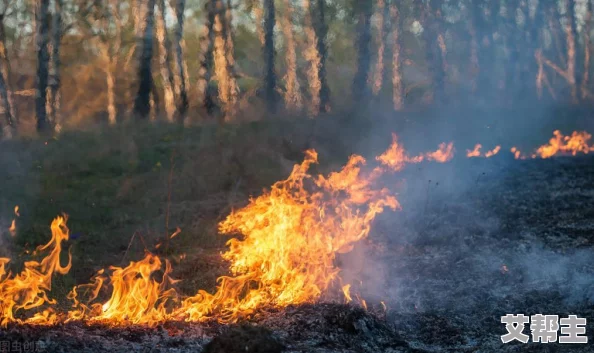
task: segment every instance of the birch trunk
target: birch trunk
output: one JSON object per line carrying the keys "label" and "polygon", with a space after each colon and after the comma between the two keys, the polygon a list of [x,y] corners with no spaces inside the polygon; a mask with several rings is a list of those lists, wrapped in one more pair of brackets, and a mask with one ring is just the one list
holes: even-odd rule
{"label": "birch trunk", "polygon": [[325,0],[316,0],[317,4],[315,21],[315,28],[317,40],[317,48],[320,61],[319,66],[318,75],[320,83],[320,111],[325,112],[330,111],[330,91],[327,80],[326,69],[326,62],[328,49],[327,46],[327,38],[328,28],[325,16],[326,9]]}
{"label": "birch trunk", "polygon": [[321,60],[317,45],[317,37],[312,22],[312,11],[310,7],[310,0],[303,0],[302,4],[304,11],[304,30],[306,38],[306,48],[303,55],[308,63],[308,65],[306,73],[308,81],[308,88],[310,101],[307,107],[308,115],[312,117],[317,116],[320,111],[321,102],[320,98],[321,84],[319,75],[319,71],[321,64]]}
{"label": "birch trunk", "polygon": [[227,68],[228,93],[229,99],[225,112],[225,121],[229,122],[235,119],[236,114],[239,89],[236,77],[236,72],[234,56],[234,47],[232,25],[233,18],[232,13],[232,4],[230,0],[227,0],[226,7],[221,0],[221,6],[225,8],[223,20],[222,33],[221,33],[225,43],[224,52]]}
{"label": "birch trunk", "polygon": [[46,105],[47,103],[48,120],[53,126],[55,132],[58,133],[62,130],[62,124],[60,112],[60,64],[60,51],[61,39],[63,35],[62,30],[62,0],[53,0],[52,22],[51,29],[50,55],[49,76],[49,88],[47,91]]}
{"label": "birch trunk", "polygon": [[357,71],[356,71],[353,83],[353,100],[360,102],[366,102],[369,97],[369,88],[367,83],[370,67],[370,51],[371,31],[372,1],[361,1],[357,3]]}
{"label": "birch trunk", "polygon": [[396,111],[402,110],[403,106],[403,87],[401,71],[400,46],[400,18],[398,9],[395,4],[391,4],[389,9],[392,29],[391,35],[392,51],[392,77],[393,99],[393,106]]}
{"label": "birch trunk", "polygon": [[216,0],[208,0],[205,5],[205,9],[207,13],[207,18],[200,35],[200,66],[197,87],[199,99],[200,100],[208,115],[212,115],[214,108],[214,102],[209,89],[210,79],[212,75],[213,66],[214,38],[214,27],[216,7]]}
{"label": "birch trunk", "polygon": [[265,36],[263,26],[264,11],[261,5],[261,0],[256,0],[258,1],[254,1],[253,11],[255,19],[256,25],[256,33],[262,47],[264,46],[265,42]]}
{"label": "birch trunk", "polygon": [[49,0],[38,0],[36,5],[36,33],[37,55],[38,62],[37,66],[36,99],[35,103],[36,107],[37,131],[41,133],[47,132],[49,126],[47,118],[46,103],[46,92],[48,85],[48,73],[49,55],[48,51],[49,33],[48,13],[49,9]]}
{"label": "birch trunk", "polygon": [[293,34],[293,25],[292,23],[293,11],[290,0],[284,0],[285,9],[282,21],[282,31],[285,38],[285,61],[287,69],[284,79],[286,88],[284,94],[285,106],[292,111],[298,111],[302,105],[299,82],[297,78],[297,60],[295,42]]}
{"label": "birch trunk", "polygon": [[272,113],[276,112],[276,77],[274,60],[275,60],[274,38],[275,16],[275,7],[274,0],[264,0],[265,13],[264,26],[265,41],[264,46],[264,53],[265,75],[264,84],[265,100],[267,104],[268,112]]}
{"label": "birch trunk", "polygon": [[112,69],[108,69],[106,73],[107,94],[108,106],[107,108],[108,112],[108,123],[111,125],[115,125],[117,121],[117,111],[115,105],[115,78]]}
{"label": "birch trunk", "polygon": [[581,93],[581,98],[584,100],[590,96],[590,93],[588,87],[589,83],[591,54],[591,40],[590,36],[592,16],[592,2],[588,0],[586,7],[585,23],[584,28],[584,61],[583,72],[580,89]]}
{"label": "birch trunk", "polygon": [[0,14],[0,96],[4,110],[6,125],[3,130],[3,134],[5,138],[11,138],[16,132],[16,124],[17,126],[16,115],[14,109],[14,105],[12,101],[12,96],[10,92],[11,88],[10,81],[10,64],[7,53],[6,46],[6,39],[4,23],[4,14]]}
{"label": "birch trunk", "polygon": [[165,4],[165,0],[159,0],[158,6],[159,10],[156,16],[156,34],[159,47],[159,63],[164,93],[163,100],[166,117],[168,122],[173,122],[176,114],[175,99],[173,85],[173,70],[171,66],[171,44],[168,38],[167,31]]}
{"label": "birch trunk", "polygon": [[186,0],[177,0],[174,12],[177,20],[177,24],[174,37],[175,69],[174,78],[175,86],[175,92],[177,99],[177,104],[178,120],[183,121],[187,112],[188,106],[189,105],[187,93],[188,85],[186,64],[184,59],[185,45],[183,38],[184,24],[184,15]]}
{"label": "birch trunk", "polygon": [[375,12],[376,22],[375,20],[377,35],[377,48],[378,46],[376,62],[374,71],[372,83],[372,91],[374,95],[378,95],[381,90],[383,84],[384,70],[384,63],[385,43],[384,38],[385,34],[384,29],[384,24],[385,20],[384,16],[385,4],[385,0],[377,0],[376,13]]}
{"label": "birch trunk", "polygon": [[144,27],[141,53],[138,72],[139,82],[140,82],[134,105],[134,112],[136,117],[142,119],[148,118],[151,111],[151,93],[154,93],[152,89],[153,85],[151,66],[151,61],[153,53],[153,37],[155,0],[147,0],[147,8],[145,12],[145,17],[144,22],[146,23]]}
{"label": "birch trunk", "polygon": [[223,25],[221,17],[222,15],[219,11],[215,16],[214,30],[215,34],[214,47],[214,62],[215,74],[218,90],[218,97],[224,112],[224,121],[230,119],[229,115],[231,112],[231,107],[232,103],[230,93],[230,86],[228,64],[226,56],[225,38],[223,34]]}

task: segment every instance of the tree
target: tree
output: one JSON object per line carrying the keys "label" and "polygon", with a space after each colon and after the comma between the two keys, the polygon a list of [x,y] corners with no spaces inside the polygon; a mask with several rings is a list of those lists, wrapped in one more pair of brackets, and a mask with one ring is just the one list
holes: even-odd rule
{"label": "tree", "polygon": [[210,117],[214,113],[215,104],[209,86],[214,64],[213,62],[214,42],[214,28],[217,0],[207,0],[205,5],[206,15],[207,15],[200,34],[200,44],[199,59],[200,67],[198,75],[198,98],[201,102],[201,105]]}
{"label": "tree", "polygon": [[[0,14],[0,98],[4,109],[3,113],[5,118],[6,124],[2,130],[3,136],[5,138],[11,138],[16,132],[16,124],[17,122],[12,99],[10,80],[10,63],[7,52],[6,43],[6,33],[4,21],[8,12],[9,1],[5,0],[3,6],[2,11]],[[2,126],[1,121],[0,126]]]}
{"label": "tree", "polygon": [[60,54],[60,46],[63,34],[62,11],[63,5],[62,0],[52,0],[51,27],[51,39],[49,45],[51,49],[49,52],[50,57],[49,66],[49,88],[47,91],[46,105],[47,104],[46,110],[48,115],[48,119],[56,132],[60,132],[62,128],[62,124],[60,112]]}
{"label": "tree", "polygon": [[386,42],[386,27],[387,19],[385,15],[386,8],[385,0],[377,0],[376,5],[375,19],[376,29],[377,53],[375,67],[373,72],[372,87],[372,92],[376,97],[380,92],[383,86],[384,70],[384,57],[386,49],[385,40]]}
{"label": "tree", "polygon": [[175,8],[175,16],[177,20],[177,24],[174,35],[174,48],[176,69],[174,74],[175,90],[177,98],[177,112],[179,116],[179,120],[183,121],[187,112],[189,102],[188,102],[186,72],[186,66],[184,60],[184,43],[183,39],[184,25],[185,0],[177,0]]}
{"label": "tree", "polygon": [[401,31],[400,26],[400,15],[399,10],[396,4],[394,3],[389,5],[389,11],[391,23],[391,34],[389,38],[392,45],[392,72],[393,106],[396,111],[403,109],[403,86],[401,70],[401,60],[400,53],[401,49],[400,42],[400,35]]}
{"label": "tree", "polygon": [[314,16],[315,22],[315,29],[317,41],[317,49],[319,57],[319,68],[318,75],[320,82],[320,112],[326,112],[330,110],[330,91],[327,79],[327,70],[326,66],[328,49],[327,46],[328,26],[326,22],[326,4],[325,0],[316,0],[317,7],[314,12],[318,15]]}
{"label": "tree", "polygon": [[445,98],[445,84],[447,68],[447,63],[446,59],[447,51],[443,30],[442,0],[430,0],[427,4],[422,13],[424,18],[423,24],[424,28],[423,33],[426,46],[425,51],[426,62],[429,68],[429,71],[433,86],[434,93],[433,94],[439,101],[444,102]]}
{"label": "tree", "polygon": [[48,131],[49,127],[46,108],[46,90],[48,86],[48,80],[49,54],[48,50],[49,34],[49,24],[48,20],[49,0],[37,0],[36,7],[36,33],[37,55],[37,72],[36,97],[35,104],[36,108],[37,128],[38,132],[42,133]]}
{"label": "tree", "polygon": [[371,19],[373,7],[372,1],[357,1],[355,7],[357,22],[357,37],[356,41],[357,55],[357,67],[353,82],[353,100],[359,102],[367,102],[370,94],[367,83],[370,67],[370,44],[372,36],[371,35]]}
{"label": "tree", "polygon": [[159,10],[156,17],[156,33],[159,49],[159,64],[163,88],[164,94],[164,102],[166,117],[169,122],[173,122],[176,114],[176,108],[174,90],[174,86],[173,69],[171,65],[172,46],[168,36],[167,29],[165,5],[165,0],[158,0],[158,6]]}
{"label": "tree", "polygon": [[264,94],[267,105],[268,111],[272,113],[276,112],[277,101],[276,90],[275,56],[274,38],[275,16],[275,4],[274,0],[264,0],[265,15],[264,22],[264,45],[263,49],[264,53],[264,63],[265,67],[264,82]]}
{"label": "tree", "polygon": [[135,99],[133,111],[137,118],[146,119],[151,111],[151,94],[153,86],[151,63],[153,52],[153,36],[155,0],[147,0],[147,6],[144,21],[145,22],[143,34],[141,54],[139,60],[139,70],[138,68],[139,85],[138,92]]}
{"label": "tree", "polygon": [[302,103],[300,89],[300,85],[297,76],[297,57],[295,41],[293,33],[293,25],[292,20],[294,13],[290,0],[284,0],[284,13],[281,22],[281,26],[285,42],[285,53],[286,73],[284,77],[285,89],[284,96],[285,106],[291,111],[297,111],[301,109]]}
{"label": "tree", "polygon": [[537,51],[536,56],[537,61],[540,61],[555,71],[557,74],[565,79],[570,88],[571,99],[574,104],[578,104],[578,94],[576,76],[576,41],[575,20],[574,13],[575,9],[573,1],[565,0],[564,3],[568,13],[563,22],[563,28],[565,36],[565,46],[566,50],[564,60],[567,66],[563,69],[558,65],[554,63],[543,55],[541,51]]}

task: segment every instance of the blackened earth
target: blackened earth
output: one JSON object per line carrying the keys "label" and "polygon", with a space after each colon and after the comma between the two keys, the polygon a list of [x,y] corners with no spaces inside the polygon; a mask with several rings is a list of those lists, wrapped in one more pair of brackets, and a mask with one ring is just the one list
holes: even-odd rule
{"label": "blackened earth", "polygon": [[[345,269],[345,276],[357,276],[363,283],[353,289],[362,291],[372,310],[367,311],[352,305],[330,304],[307,305],[263,312],[248,322],[236,325],[169,323],[151,329],[139,327],[110,328],[99,325],[87,326],[75,323],[51,327],[13,327],[0,331],[0,342],[39,343],[45,352],[271,352],[594,352],[594,157],[582,157],[519,161],[497,156],[491,159],[460,159],[447,164],[425,164],[412,166],[400,174],[386,178],[385,183],[398,190],[403,210],[396,212],[385,212],[375,222],[370,241],[360,245],[353,253],[337,259]],[[499,318],[507,314],[577,316],[587,319],[586,334],[590,343],[585,345],[550,343],[502,343],[500,337],[507,332]],[[381,310],[380,300],[386,304],[388,311]],[[527,324],[523,333],[531,334]]]}

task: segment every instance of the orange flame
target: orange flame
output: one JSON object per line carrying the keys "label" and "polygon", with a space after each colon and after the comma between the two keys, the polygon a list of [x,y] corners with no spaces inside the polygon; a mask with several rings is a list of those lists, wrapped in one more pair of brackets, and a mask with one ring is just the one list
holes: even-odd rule
{"label": "orange flame", "polygon": [[342,286],[343,295],[344,293],[345,301],[346,303],[350,303],[352,300],[352,298],[350,294],[350,289],[351,285],[349,284]]}
{"label": "orange flame", "polygon": [[[12,220],[11,225],[8,229],[12,237],[16,236],[16,229],[17,231],[16,224],[16,218]],[[15,215],[18,217],[20,216],[19,211],[19,205],[15,206],[14,211]]]}
{"label": "orange flame", "polygon": [[485,154],[485,157],[488,158],[492,157],[496,155],[500,152],[501,148],[501,146],[497,145],[493,150],[489,151]]}
{"label": "orange flame", "polygon": [[467,157],[469,158],[482,156],[480,151],[482,147],[482,145],[480,144],[476,144],[473,150],[467,150]]}
{"label": "orange flame", "polygon": [[45,245],[38,247],[34,253],[38,253],[49,250],[49,254],[40,262],[32,261],[25,262],[23,271],[19,274],[14,276],[6,270],[6,266],[10,260],[5,258],[0,259],[0,325],[6,327],[9,322],[43,324],[49,324],[57,322],[57,317],[51,307],[35,314],[31,317],[22,319],[16,316],[17,312],[40,308],[45,304],[56,304],[55,300],[49,299],[46,293],[51,290],[52,277],[54,273],[65,274],[71,269],[71,254],[65,267],[60,264],[60,255],[62,247],[62,242],[68,239],[69,233],[66,223],[66,219],[58,216],[51,224],[52,239]]}
{"label": "orange flame", "polygon": [[450,161],[454,156],[454,146],[451,142],[447,144],[445,143],[441,143],[438,150],[434,152],[426,154],[427,159],[431,161],[435,161],[440,163],[444,163]]}
{"label": "orange flame", "polygon": [[496,155],[500,152],[501,148],[501,146],[497,146],[493,149],[489,151],[487,151],[484,155],[480,152],[483,146],[480,144],[476,144],[473,150],[467,150],[467,157],[470,158],[480,157],[483,156],[483,157],[488,158],[492,157]]}
{"label": "orange flame", "polygon": [[[259,197],[251,199],[247,206],[233,212],[219,224],[219,232],[239,236],[227,242],[229,248],[221,257],[230,263],[231,275],[220,277],[214,294],[199,289],[195,295],[180,301],[174,286],[177,281],[171,278],[172,267],[169,262],[149,253],[140,261],[130,263],[126,268],[112,267],[98,272],[89,284],[75,286],[67,297],[73,302],[71,310],[64,314],[56,313],[52,307],[57,302],[48,298],[53,273],[66,274],[71,266],[70,256],[66,267],[60,264],[61,243],[69,238],[65,218],[58,217],[51,223],[52,239],[45,245],[38,248],[35,253],[49,252],[41,262],[29,261],[21,273],[13,276],[8,270],[9,259],[0,257],[0,325],[5,326],[11,323],[53,324],[59,322],[76,320],[104,322],[113,325],[139,324],[152,325],[168,320],[202,321],[215,318],[222,322],[234,322],[268,306],[282,308],[288,305],[314,302],[326,296],[342,295],[347,303],[355,299],[366,308],[367,302],[351,289],[351,284],[343,285],[336,262],[337,254],[352,251],[354,244],[368,236],[375,217],[387,208],[394,210],[401,208],[398,200],[379,183],[383,173],[400,171],[408,164],[425,161],[448,162],[455,156],[453,143],[441,143],[438,150],[410,157],[393,134],[393,144],[375,159],[380,165],[369,169],[363,157],[354,154],[340,171],[316,176],[309,173],[310,167],[317,162],[318,154],[313,150],[308,150],[302,163],[295,166],[287,179],[276,183]],[[584,132],[565,136],[556,131],[549,144],[539,148],[534,156],[545,158],[560,154],[572,155],[594,151],[594,146],[587,145],[592,136]],[[482,145],[476,145],[474,151],[466,151],[469,157],[480,157]],[[501,147],[497,147],[483,154],[487,158],[499,153]],[[525,158],[515,146],[512,151],[517,159]],[[168,238],[173,238],[181,232],[179,228]]]}
{"label": "orange flame", "polygon": [[531,155],[533,159],[539,157],[544,159],[559,155],[570,155],[574,156],[580,153],[588,154],[590,152],[594,152],[594,145],[589,145],[592,135],[584,131],[580,132],[574,131],[571,136],[565,136],[557,129],[553,134],[554,136],[550,139],[549,143],[538,148],[535,154]]}
{"label": "orange flame", "polygon": [[242,239],[233,239],[228,242],[229,249],[222,257],[230,262],[233,276],[220,278],[217,292],[212,295],[202,291],[185,301],[181,310],[193,322],[215,315],[222,321],[235,321],[240,317],[253,313],[257,308],[269,305],[278,307],[315,301],[337,280],[339,271],[334,262],[337,253],[350,251],[352,244],[368,236],[372,220],[387,207],[394,209],[400,208],[397,200],[384,189],[374,189],[371,184],[379,174],[376,169],[371,173],[364,173],[365,158],[354,155],[342,170],[325,177],[321,175],[314,177],[307,173],[311,165],[317,162],[317,152],[309,150],[303,163],[295,166],[289,178],[273,185],[270,191],[251,201],[244,209],[234,212],[220,224],[220,232],[229,234],[238,233],[243,235]]}
{"label": "orange flame", "polygon": [[[162,262],[157,256],[148,253],[144,259],[138,262],[132,262],[125,268],[111,267],[112,273],[109,280],[112,290],[111,298],[106,303],[83,304],[78,301],[78,291],[83,288],[91,293],[88,302],[94,301],[97,297],[102,286],[106,280],[103,275],[104,271],[100,271],[91,284],[76,287],[69,293],[69,298],[74,301],[73,308],[76,308],[69,313],[69,318],[74,320],[84,318],[93,321],[100,321],[114,325],[135,324],[152,325],[169,319],[173,303],[177,301],[177,292],[168,286],[177,282],[169,277],[172,270],[170,264],[167,260],[163,269]],[[164,270],[161,283],[152,278],[155,273],[160,270]]]}
{"label": "orange flame", "polygon": [[398,141],[397,135],[392,134],[393,141],[389,148],[382,154],[375,159],[383,165],[393,171],[400,171],[405,165],[419,163],[426,159],[432,161],[443,163],[450,161],[454,155],[454,148],[453,143],[445,144],[447,143],[441,143],[438,150],[412,157],[408,156],[402,145]]}

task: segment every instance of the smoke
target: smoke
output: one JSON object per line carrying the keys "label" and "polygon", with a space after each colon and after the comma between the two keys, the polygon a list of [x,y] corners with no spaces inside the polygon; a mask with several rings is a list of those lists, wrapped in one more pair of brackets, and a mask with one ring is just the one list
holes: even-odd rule
{"label": "smoke", "polygon": [[[556,216],[556,201],[565,208],[584,208],[576,195],[587,195],[588,191],[571,185],[581,185],[580,167],[579,162],[568,175],[559,176],[556,161],[515,161],[499,156],[492,159],[459,159],[447,164],[426,163],[410,166],[404,171],[386,181],[397,194],[403,210],[381,214],[374,224],[370,241],[358,245],[353,252],[340,257],[343,280],[353,284],[352,290],[358,292],[369,302],[383,301],[396,313],[443,310],[472,315],[486,308],[491,313],[500,310],[543,310],[553,304],[555,308],[578,307],[594,300],[594,268],[591,264],[594,250],[580,246],[585,241],[579,237],[579,231],[592,226],[587,219],[565,220],[562,215]],[[573,183],[569,184],[565,178],[572,178]],[[548,195],[555,195],[552,202]]]}

